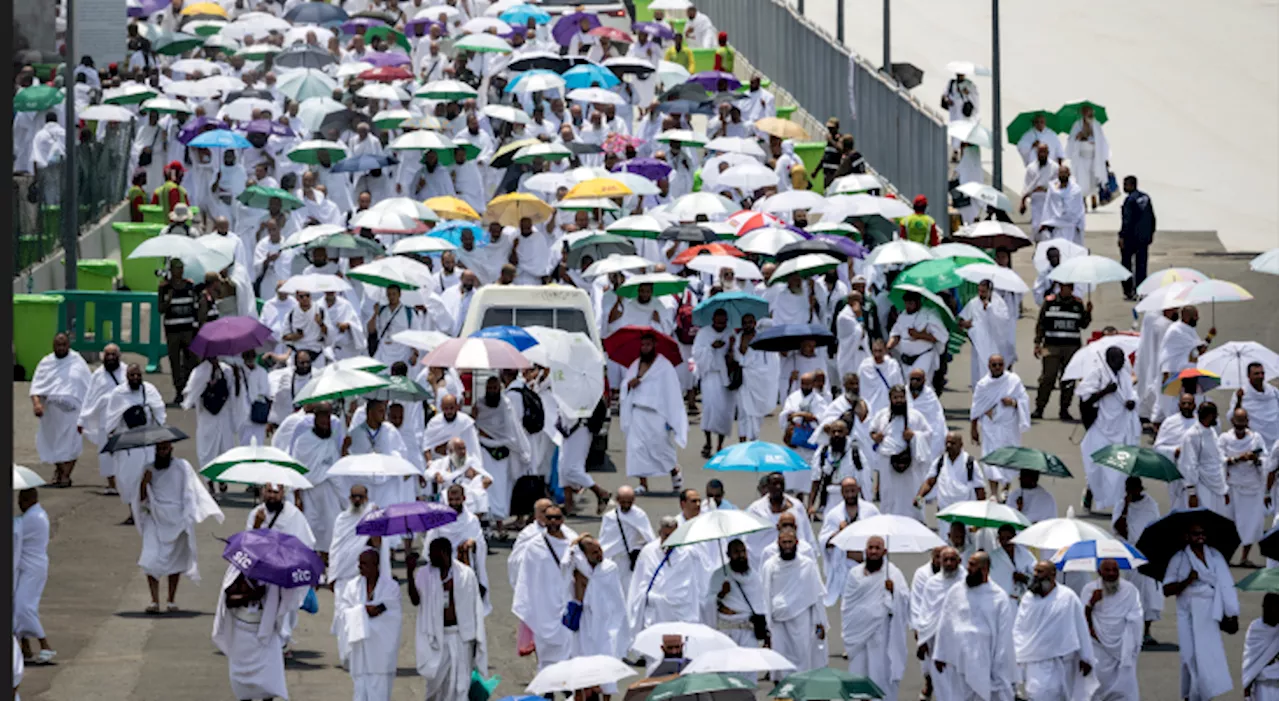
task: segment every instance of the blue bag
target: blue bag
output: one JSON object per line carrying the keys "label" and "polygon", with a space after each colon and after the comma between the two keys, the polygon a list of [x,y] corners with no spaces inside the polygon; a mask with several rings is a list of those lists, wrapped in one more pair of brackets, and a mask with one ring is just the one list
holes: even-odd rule
{"label": "blue bag", "polygon": [[566,606],[566,610],[562,617],[562,624],[571,631],[578,632],[583,610],[582,603],[575,601],[569,601]]}
{"label": "blue bag", "polygon": [[300,608],[302,610],[313,615],[317,614],[319,610],[318,598],[314,588],[309,588],[308,592]]}

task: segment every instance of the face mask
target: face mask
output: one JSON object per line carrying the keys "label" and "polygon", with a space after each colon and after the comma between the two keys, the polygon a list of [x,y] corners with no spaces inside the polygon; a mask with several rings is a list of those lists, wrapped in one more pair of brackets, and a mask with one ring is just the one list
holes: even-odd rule
{"label": "face mask", "polygon": [[971,588],[977,587],[983,583],[983,577],[981,571],[974,572],[970,572],[966,575],[965,580],[966,585]]}
{"label": "face mask", "polygon": [[264,503],[266,510],[272,513],[278,513],[282,511],[284,506],[284,501],[269,501]]}

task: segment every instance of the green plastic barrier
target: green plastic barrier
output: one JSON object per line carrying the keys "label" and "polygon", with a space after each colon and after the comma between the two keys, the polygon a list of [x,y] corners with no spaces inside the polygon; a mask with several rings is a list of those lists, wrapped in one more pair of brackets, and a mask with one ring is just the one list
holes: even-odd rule
{"label": "green plastic barrier", "polygon": [[[122,352],[140,354],[147,358],[146,373],[158,372],[161,358],[167,354],[167,348],[161,330],[161,317],[158,307],[158,295],[150,292],[99,292],[79,290],[54,291],[61,305],[58,318],[65,318],[70,304],[74,307],[76,320],[90,320],[102,331],[89,337],[85,321],[79,321],[71,340],[73,351],[99,352],[110,343],[118,345]],[[43,334],[39,343],[47,344],[54,331]],[[128,326],[125,325],[125,307],[129,310]],[[18,320],[16,295],[15,297],[15,325]]]}
{"label": "green plastic barrier", "polygon": [[[821,161],[822,156],[826,146],[825,142],[800,142],[795,144],[796,155],[801,159],[808,173],[812,173]],[[820,170],[818,175],[812,178],[811,189],[818,192],[825,192],[824,175]]]}
{"label": "green plastic barrier", "polygon": [[672,13],[667,13],[666,20],[676,34],[683,34],[687,20],[683,15],[677,18],[672,18]]}
{"label": "green plastic barrier", "polygon": [[695,73],[699,73],[714,70],[715,58],[715,49],[699,48],[691,48],[693,54]]}
{"label": "green plastic barrier", "polygon": [[159,279],[154,273],[162,264],[162,260],[154,258],[132,259],[128,257],[142,242],[157,235],[164,227],[158,224],[148,223],[116,222],[111,225],[119,237],[121,262],[123,270],[122,280],[125,287],[132,291],[141,292],[157,292]]}
{"label": "green plastic barrier", "polygon": [[794,105],[778,106],[776,112],[776,116],[782,119],[790,119],[797,110],[799,108]]}
{"label": "green plastic barrier", "polygon": [[[116,261],[109,259],[86,259],[77,262],[77,288],[85,291],[114,292],[115,280],[119,273],[119,265]],[[87,304],[85,316],[86,321],[84,325],[87,332],[93,332],[95,328],[93,322],[94,310],[92,304]]]}
{"label": "green plastic barrier", "polygon": [[43,356],[50,352],[52,339],[61,328],[63,297],[53,294],[14,294],[13,299],[13,317],[14,329],[13,342],[15,354],[15,361],[25,369],[26,373],[24,380],[28,380]]}

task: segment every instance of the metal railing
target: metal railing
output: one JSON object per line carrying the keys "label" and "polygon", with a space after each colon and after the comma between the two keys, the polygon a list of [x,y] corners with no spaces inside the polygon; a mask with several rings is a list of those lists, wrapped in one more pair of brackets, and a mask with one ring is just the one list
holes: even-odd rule
{"label": "metal railing", "polygon": [[[15,174],[12,179],[14,264],[12,275],[16,278],[26,269],[62,248],[61,226],[64,183],[64,159],[57,159],[44,168],[36,168],[34,174]],[[104,127],[102,136],[79,144],[77,155],[78,184],[77,195],[80,231],[94,223],[121,202],[128,187],[133,130],[130,124],[109,124]]]}
{"label": "metal railing", "polygon": [[[707,13],[719,30],[727,31],[731,45],[760,73],[769,78],[819,123],[830,117],[839,118],[842,132],[853,134],[856,147],[875,171],[908,198],[922,193],[930,200],[929,213],[941,223],[946,219],[948,196],[948,142],[944,120],[855,53],[836,44],[828,33],[778,0],[699,0],[698,9]],[[811,130],[811,136],[820,141],[825,133]]]}

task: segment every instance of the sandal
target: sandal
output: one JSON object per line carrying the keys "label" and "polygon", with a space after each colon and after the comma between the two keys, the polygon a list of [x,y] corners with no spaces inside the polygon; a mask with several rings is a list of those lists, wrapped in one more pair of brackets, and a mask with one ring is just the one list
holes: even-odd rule
{"label": "sandal", "polygon": [[176,603],[169,602],[166,607],[166,613],[178,613],[180,610]]}
{"label": "sandal", "polygon": [[712,455],[711,447],[709,444],[704,446],[701,452],[701,457],[705,459],[709,459]]}
{"label": "sandal", "polygon": [[596,516],[602,516],[607,508],[614,495],[610,492],[606,492],[605,497],[599,497],[597,501],[597,507]]}
{"label": "sandal", "polygon": [[156,615],[160,613],[159,603],[152,603],[145,608],[145,613],[151,615]]}

